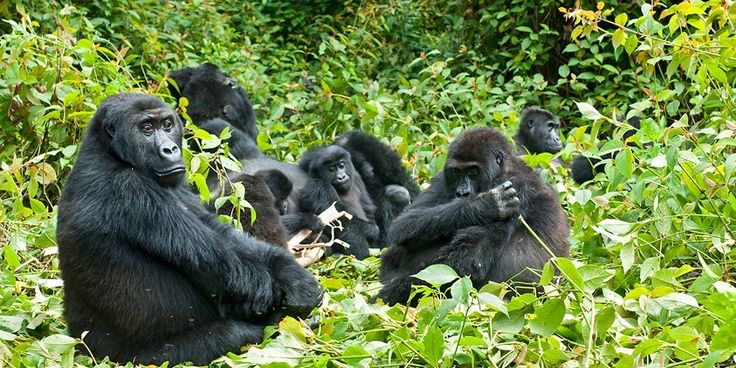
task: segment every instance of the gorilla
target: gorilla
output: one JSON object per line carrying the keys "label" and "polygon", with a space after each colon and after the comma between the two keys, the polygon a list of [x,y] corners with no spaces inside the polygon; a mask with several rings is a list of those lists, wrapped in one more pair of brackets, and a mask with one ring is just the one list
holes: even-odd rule
{"label": "gorilla", "polygon": [[[252,175],[264,171],[279,171],[290,183],[292,190],[286,196],[286,214],[282,213],[282,221],[291,236],[303,228],[319,232],[325,225],[314,215],[301,215],[297,205],[296,194],[309,179],[308,175],[294,164],[284,163],[265,155],[256,145],[257,133],[255,113],[244,89],[236,83],[232,78],[225,74],[214,64],[206,63],[197,67],[180,69],[172,72],[171,77],[176,83],[178,88],[169,87],[172,97],[186,97],[190,103],[187,109],[189,115],[197,126],[218,137],[225,128],[230,128],[231,136],[228,141],[231,154],[243,164],[243,173]],[[216,175],[206,178],[211,191],[219,192],[226,183],[218,183]],[[233,176],[239,173],[228,173]],[[276,188],[270,185],[271,189]]]}
{"label": "gorilla", "polygon": [[197,67],[191,68],[185,68],[173,71],[170,76],[176,83],[178,89],[170,87],[170,92],[177,100],[181,97],[186,97],[189,103],[186,111],[196,125],[208,130],[200,124],[212,119],[218,119],[232,126],[236,130],[243,133],[253,141],[257,140],[257,130],[254,110],[245,90],[240,86],[229,76],[223,73],[215,64],[206,63]]}
{"label": "gorilla", "polygon": [[359,130],[354,130],[341,135],[335,140],[334,144],[342,147],[350,153],[351,162],[361,177],[369,195],[376,207],[376,222],[380,231],[378,241],[379,246],[386,246],[388,230],[393,219],[419,194],[419,187],[408,172],[401,164],[401,159],[397,153],[374,137]]}
{"label": "gorilla", "polygon": [[[524,155],[528,153],[537,154],[546,152],[554,154],[560,151],[563,147],[559,134],[560,122],[559,118],[550,112],[539,108],[531,107],[523,110],[522,114],[519,120],[519,127],[517,133],[514,137],[518,153],[518,155]],[[556,166],[563,166],[564,162],[557,157],[551,163]]]}
{"label": "gorilla", "polygon": [[380,275],[383,287],[377,296],[390,304],[407,302],[413,285],[422,282],[410,276],[433,264],[442,263],[451,267],[460,275],[470,276],[475,287],[481,287],[489,281],[502,282],[506,281],[537,282],[537,276],[528,269],[540,269],[551,256],[535,240],[517,218],[520,214],[556,256],[567,256],[569,251],[569,227],[557,194],[539,175],[515,155],[510,145],[502,134],[491,128],[478,128],[465,131],[451,143],[443,172],[433,177],[429,188],[418,196],[413,204],[394,220],[389,233],[390,247],[383,257]]}
{"label": "gorilla", "polygon": [[[245,189],[245,198],[255,211],[256,217],[252,218],[250,208],[241,208],[240,222],[244,230],[256,238],[286,248],[288,240],[287,230],[282,224],[280,216],[285,214],[286,206],[285,196],[291,192],[291,183],[283,174],[275,170],[258,172],[254,175],[239,173],[228,179],[231,184],[226,186],[223,196],[229,196],[233,191],[232,183],[241,183]],[[226,214],[234,217],[234,206],[230,201],[226,201],[216,212],[220,214]],[[214,202],[207,206],[211,211],[215,211]]]}
{"label": "gorilla", "polygon": [[347,249],[338,244],[332,244],[332,252],[354,255],[358,259],[366,258],[369,254],[369,244],[376,241],[379,235],[379,229],[375,222],[375,206],[369,196],[360,176],[355,170],[352,164],[350,154],[340,146],[333,146],[313,148],[304,155],[300,162],[300,167],[309,173],[311,179],[299,193],[299,207],[301,211],[318,214],[325,210],[335,201],[337,211],[345,211],[354,216],[351,220],[342,219],[344,230],[336,234],[337,238],[346,242],[350,245]]}
{"label": "gorilla", "polygon": [[[604,171],[605,167],[605,163],[611,160],[618,151],[616,151],[601,154],[599,158],[582,155],[578,155],[574,157],[570,167],[570,172],[573,179],[578,185],[594,179],[595,175]],[[632,136],[633,136],[640,127],[640,119],[638,116],[634,116],[626,121],[632,128],[625,131],[623,137],[625,143]],[[608,133],[609,136],[613,134],[614,127],[611,127]],[[603,145],[601,144],[599,148]]]}
{"label": "gorilla", "polygon": [[289,252],[254,238],[220,222],[184,184],[184,166],[181,150],[183,123],[173,110],[157,97],[144,94],[122,94],[106,98],[91,119],[77,159],[63,189],[59,203],[57,233],[60,267],[64,281],[64,311],[70,335],[83,338],[92,354],[119,362],[132,361],[141,364],[160,364],[167,360],[173,365],[188,361],[203,365],[228,352],[238,352],[244,344],[261,342],[264,326],[274,324],[286,315],[304,317],[321,302],[322,290],[314,276],[297,264]]}

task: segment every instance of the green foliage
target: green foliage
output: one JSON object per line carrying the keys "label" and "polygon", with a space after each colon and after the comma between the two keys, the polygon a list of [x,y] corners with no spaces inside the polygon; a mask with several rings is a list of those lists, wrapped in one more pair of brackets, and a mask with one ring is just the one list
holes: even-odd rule
{"label": "green foliage", "polygon": [[[394,147],[421,184],[442,169],[447,143],[468,126],[493,126],[512,136],[522,107],[536,104],[559,114],[566,122],[564,160],[581,151],[592,157],[615,153],[592,182],[579,186],[571,182],[565,169],[550,167],[551,154],[526,157],[558,191],[571,225],[572,257],[555,259],[540,271],[543,294],[511,292],[505,285],[491,283],[478,290],[446,266],[436,265],[415,275],[432,286],[416,287],[417,308],[370,303],[380,287],[377,275],[379,259],[332,258],[311,267],[326,291],[328,301],[316,311],[318,327],[286,318],[263,343],[219,359],[214,366],[232,367],[455,366],[731,366],[736,348],[736,290],[733,281],[736,204],[736,116],[734,106],[736,9],[721,2],[599,2],[595,9],[575,8],[572,1],[532,2],[523,0],[442,2],[391,0],[374,2],[330,1],[286,2],[109,0],[74,3],[18,1],[0,9],[4,22],[0,26],[0,168],[0,366],[111,366],[115,364],[72,354],[77,341],[65,336],[55,238],[55,205],[88,121],[103,98],[125,90],[155,93],[174,104],[165,87],[169,70],[208,61],[217,63],[247,89],[258,113],[259,147],[281,160],[294,161],[310,146],[331,142],[335,135],[358,126]],[[187,123],[188,143],[216,149],[201,153],[185,150],[189,182],[198,188],[204,201],[211,200],[203,181],[214,167],[236,168],[226,143],[229,131],[217,138]],[[248,188],[238,187],[233,195],[214,203],[247,207]],[[641,130],[623,142],[626,124],[618,120],[636,115],[642,118]]]}

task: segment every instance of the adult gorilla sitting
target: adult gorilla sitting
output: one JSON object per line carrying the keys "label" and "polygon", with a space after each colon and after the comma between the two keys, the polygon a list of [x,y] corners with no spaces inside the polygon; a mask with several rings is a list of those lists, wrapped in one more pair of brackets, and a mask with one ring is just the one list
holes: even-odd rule
{"label": "adult gorilla sitting", "polygon": [[143,94],[122,94],[106,99],[91,120],[77,160],[64,188],[59,204],[57,235],[65,295],[65,313],[71,336],[80,337],[87,331],[84,341],[94,355],[107,356],[116,361],[133,361],[144,364],[178,363],[189,361],[202,365],[227,352],[238,351],[244,344],[261,342],[263,326],[275,323],[285,315],[306,316],[321,300],[322,291],[314,276],[298,265],[287,251],[255,239],[219,222],[183,184],[184,166],[181,155],[182,123],[173,110],[156,97]]}

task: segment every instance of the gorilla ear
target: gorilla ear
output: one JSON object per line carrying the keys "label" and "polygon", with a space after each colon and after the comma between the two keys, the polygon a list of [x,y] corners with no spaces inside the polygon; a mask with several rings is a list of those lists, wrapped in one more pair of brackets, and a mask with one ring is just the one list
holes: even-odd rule
{"label": "gorilla ear", "polygon": [[106,123],[105,126],[105,130],[110,138],[112,139],[114,137],[115,129],[113,125],[109,123]]}
{"label": "gorilla ear", "polygon": [[531,119],[527,119],[527,121],[526,121],[528,129],[532,129],[534,124],[534,120],[530,118]]}
{"label": "gorilla ear", "polygon": [[495,160],[498,165],[500,166],[502,165],[504,160],[504,156],[503,152],[499,151],[494,151]]}

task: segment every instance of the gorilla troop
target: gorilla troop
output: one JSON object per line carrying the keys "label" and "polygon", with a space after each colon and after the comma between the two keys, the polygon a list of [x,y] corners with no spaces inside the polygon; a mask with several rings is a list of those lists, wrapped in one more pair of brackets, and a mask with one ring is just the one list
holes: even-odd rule
{"label": "gorilla troop", "polygon": [[115,361],[157,365],[169,360],[173,365],[188,361],[203,365],[228,352],[237,352],[245,343],[256,343],[261,340],[264,326],[275,323],[285,315],[306,316],[321,300],[322,291],[314,276],[301,267],[286,250],[255,239],[220,222],[183,183],[184,167],[180,146],[182,142],[182,122],[172,109],[156,97],[143,94],[121,94],[109,98],[102,103],[90,122],[77,159],[63,190],[59,204],[57,234],[60,265],[64,281],[64,311],[72,337],[79,337],[87,331],[84,341],[93,354],[100,357],[108,356]]}
{"label": "gorilla troop", "polygon": [[[332,251],[347,254],[351,254],[360,259],[367,257],[369,253],[369,244],[376,241],[379,235],[379,229],[375,222],[375,206],[368,195],[366,188],[360,176],[354,169],[350,155],[346,150],[338,146],[333,146],[315,148],[307,152],[300,161],[300,167],[308,173],[311,178],[299,194],[299,207],[301,211],[309,213],[318,214],[325,210],[335,201],[338,211],[346,211],[354,217],[350,220],[341,220],[345,229],[335,235],[350,246],[346,249],[339,244],[333,244]],[[323,239],[329,239],[328,234],[323,234]]]}
{"label": "gorilla troop", "polygon": [[551,256],[534,239],[517,219],[520,214],[557,256],[567,256],[569,229],[567,221],[556,192],[542,180],[540,176],[515,155],[506,139],[498,131],[488,128],[467,130],[451,144],[443,172],[432,178],[430,187],[419,195],[406,211],[396,218],[389,232],[390,248],[384,256],[381,271],[382,288],[378,296],[388,303],[403,303],[408,300],[412,285],[422,282],[410,276],[432,264],[443,263],[453,268],[460,275],[468,275],[477,288],[490,281],[509,281],[532,282],[538,279],[529,269],[540,269]]}

